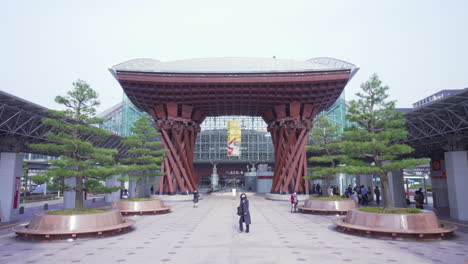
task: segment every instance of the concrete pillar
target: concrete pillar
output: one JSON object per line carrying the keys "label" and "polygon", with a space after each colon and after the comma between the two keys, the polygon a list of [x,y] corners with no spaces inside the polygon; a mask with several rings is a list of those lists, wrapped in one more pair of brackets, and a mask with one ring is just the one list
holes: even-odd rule
{"label": "concrete pillar", "polygon": [[448,193],[447,178],[446,174],[445,161],[442,159],[431,159],[431,169],[430,173],[432,186],[433,202],[434,208],[438,215],[443,216],[449,217],[450,215]]}
{"label": "concrete pillar", "polygon": [[[119,180],[117,179],[121,176],[119,175],[117,175],[110,178],[106,179],[105,184],[106,187],[119,187],[121,184]],[[105,194],[105,201],[108,202],[115,202],[119,200],[120,200],[120,190],[118,190],[116,191],[111,193]]]}
{"label": "concrete pillar", "polygon": [[[404,183],[403,170],[400,171],[390,172],[388,176],[389,180],[390,190],[392,194],[392,196],[393,202],[395,207],[406,207],[406,198],[404,188]],[[384,198],[384,195],[380,197]],[[387,190],[382,190],[385,191]]]}
{"label": "concrete pillar", "polygon": [[[64,191],[64,209],[70,209],[75,208],[75,199],[76,193],[74,190],[72,191]],[[76,179],[74,178],[65,178],[64,180],[64,184],[69,187],[72,188],[74,188],[76,185]]]}
{"label": "concrete pillar", "polygon": [[455,219],[464,221],[468,221],[468,203],[466,197],[466,189],[468,186],[468,151],[453,151],[451,152],[447,152],[444,154],[445,158],[445,164],[447,176],[448,193],[449,201],[450,213],[450,217]]}
{"label": "concrete pillar", "polygon": [[270,193],[271,191],[273,181],[274,173],[275,172],[267,171],[259,171],[258,173],[257,171],[256,188],[257,193]]}
{"label": "concrete pillar", "polygon": [[213,190],[217,190],[218,189],[219,181],[219,175],[217,173],[217,167],[215,163],[213,166],[213,170],[211,176],[211,182],[212,188]]}
{"label": "concrete pillar", "polygon": [[128,187],[129,198],[135,198],[136,189],[137,185],[136,187],[136,181],[129,181],[129,189]]}
{"label": "concrete pillar", "polygon": [[356,183],[358,186],[365,185],[367,187],[371,186],[372,185],[372,181],[373,177],[372,175],[358,175],[356,178]]}
{"label": "concrete pillar", "polygon": [[0,216],[1,222],[6,222],[13,221],[18,219],[20,204],[19,206],[20,191],[21,179],[23,171],[22,170],[24,153],[2,152],[0,154]]}
{"label": "concrete pillar", "polygon": [[244,180],[245,184],[244,189],[247,191],[251,191],[256,192],[257,186],[256,180],[257,181],[256,175],[257,177],[257,172],[247,172],[245,173],[244,174]]}

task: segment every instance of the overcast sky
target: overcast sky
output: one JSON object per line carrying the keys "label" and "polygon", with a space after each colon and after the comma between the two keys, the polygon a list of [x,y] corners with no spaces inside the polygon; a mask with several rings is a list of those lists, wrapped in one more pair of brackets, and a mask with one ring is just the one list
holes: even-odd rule
{"label": "overcast sky", "polygon": [[122,89],[107,69],[111,66],[135,58],[154,58],[162,61],[206,57],[272,57],[301,60],[317,57],[334,57],[358,65],[361,69],[346,88],[346,98],[351,100],[362,82],[375,72],[379,74],[384,83],[390,86],[391,98],[397,100],[397,107],[410,107],[415,101],[443,89],[460,89],[468,87],[468,1],[411,1],[407,0],[375,1],[328,0],[316,1],[272,1],[243,0],[229,1],[216,0],[176,1],[117,1],[91,0],[70,1],[62,0],[52,1],[44,0],[38,1],[2,0],[0,12],[0,62],[1,90],[50,108],[59,107],[52,101],[56,95],[65,93],[72,88],[72,82],[79,78],[85,80],[99,93],[102,104],[99,110],[103,110],[119,102],[122,97]]}

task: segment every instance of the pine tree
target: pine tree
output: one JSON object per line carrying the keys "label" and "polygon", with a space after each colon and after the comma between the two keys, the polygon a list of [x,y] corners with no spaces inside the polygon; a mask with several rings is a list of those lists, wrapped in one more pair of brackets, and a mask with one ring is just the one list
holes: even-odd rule
{"label": "pine tree", "polygon": [[[95,113],[95,107],[99,105],[98,95],[85,81],[79,80],[73,84],[74,89],[68,92],[66,96],[56,96],[54,101],[65,106],[67,110],[49,110],[49,117],[42,120],[44,124],[51,127],[52,131],[45,136],[52,142],[48,143],[32,144],[29,146],[35,151],[41,153],[48,153],[49,155],[60,156],[60,159],[50,161],[51,165],[46,171],[44,175],[48,176],[48,181],[52,181],[50,188],[67,190],[76,192],[75,199],[75,208],[80,209],[84,208],[83,197],[83,192],[96,193],[109,193],[118,190],[120,187],[105,187],[101,182],[118,173],[117,167],[113,166],[115,161],[113,156],[117,154],[117,149],[112,149],[100,148],[94,147],[92,143],[81,138],[91,138],[96,142],[108,138],[111,133],[95,126],[104,120],[94,117]],[[74,187],[68,186],[64,183],[65,178],[73,178],[76,182]]]}
{"label": "pine tree", "polygon": [[400,111],[395,110],[395,101],[389,101],[387,92],[390,88],[387,86],[383,86],[377,74],[373,74],[370,79],[361,85],[362,92],[356,94],[359,99],[351,101],[347,116],[352,125],[346,129],[344,134],[345,138],[342,149],[347,156],[352,159],[347,162],[347,166],[343,168],[343,172],[354,174],[371,174],[380,176],[381,181],[384,193],[384,207],[389,208],[394,207],[388,177],[390,172],[404,169],[414,167],[421,164],[428,163],[427,159],[401,159],[402,156],[412,153],[414,148],[400,142],[406,139],[408,133],[405,127],[405,120]]}
{"label": "pine tree", "polygon": [[124,158],[120,161],[126,165],[125,170],[130,176],[120,178],[120,180],[129,181],[136,180],[136,189],[135,198],[141,198],[144,194],[140,191],[146,184],[156,184],[156,182],[149,182],[149,178],[163,175],[160,171],[161,166],[160,165],[164,158],[163,154],[167,152],[167,150],[161,148],[162,143],[157,139],[160,135],[146,117],[142,116],[133,123],[133,127],[131,129],[133,135],[125,137],[123,144],[128,148],[127,153],[133,155],[130,157]]}
{"label": "pine tree", "polygon": [[308,169],[313,172],[314,176],[308,176],[304,179],[312,180],[316,179],[325,180],[326,184],[322,187],[325,191],[325,196],[328,196],[328,189],[330,186],[330,182],[336,175],[339,171],[338,166],[345,157],[341,152],[341,147],[340,143],[342,137],[339,131],[339,127],[328,120],[325,116],[320,116],[315,123],[311,133],[313,145],[307,146],[307,150],[311,152],[313,156],[308,161],[318,165]]}

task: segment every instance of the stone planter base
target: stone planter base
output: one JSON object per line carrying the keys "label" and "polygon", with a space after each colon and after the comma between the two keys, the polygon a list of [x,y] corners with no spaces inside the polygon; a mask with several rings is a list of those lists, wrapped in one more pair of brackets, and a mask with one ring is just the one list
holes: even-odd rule
{"label": "stone planter base", "polygon": [[[286,201],[290,202],[290,200],[291,194],[276,194],[268,193],[266,194],[265,195],[265,199],[277,201]],[[311,196],[309,195],[305,195],[302,194],[298,195],[299,202],[307,200],[309,200]]]}
{"label": "stone planter base", "polygon": [[25,237],[58,238],[75,238],[79,235],[102,235],[105,233],[119,233],[132,226],[135,222],[130,219],[122,217],[122,216],[119,210],[110,210],[103,213],[76,215],[49,215],[42,213],[33,215],[33,216],[29,224],[15,227],[12,229],[17,235]]}
{"label": "stone planter base", "polygon": [[165,207],[161,200],[139,201],[131,201],[121,200],[113,203],[113,208],[119,209],[123,215],[136,214],[158,214],[167,213],[171,210],[169,207]]}
{"label": "stone planter base", "polygon": [[338,218],[333,221],[336,226],[344,231],[373,235],[383,235],[396,237],[400,236],[420,238],[426,238],[443,237],[452,234],[456,230],[456,226],[452,225],[444,225],[440,224],[435,214],[431,211],[423,211],[423,213],[413,214],[389,214],[362,212],[356,209],[350,209],[345,217]]}
{"label": "stone planter base", "polygon": [[303,213],[324,214],[346,214],[349,209],[356,208],[356,202],[353,200],[338,200],[334,201],[326,200],[317,200],[307,199],[302,206],[298,206],[299,211]]}
{"label": "stone planter base", "polygon": [[[232,194],[232,192],[213,192],[209,194],[212,196],[214,196],[233,197]],[[239,198],[242,193],[244,193],[248,196],[246,197],[254,196],[257,194],[253,192],[244,192],[241,190],[237,190],[236,192],[236,196],[234,196]]]}
{"label": "stone planter base", "polygon": [[[150,198],[151,198],[163,201],[193,201],[193,194],[183,195],[177,194],[179,195],[151,195]],[[199,201],[200,200],[202,200],[203,195],[200,193]]]}

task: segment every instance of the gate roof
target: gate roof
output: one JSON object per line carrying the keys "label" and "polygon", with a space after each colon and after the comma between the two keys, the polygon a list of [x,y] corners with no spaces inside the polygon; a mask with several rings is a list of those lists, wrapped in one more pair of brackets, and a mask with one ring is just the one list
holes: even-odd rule
{"label": "gate roof", "polygon": [[165,62],[149,59],[138,59],[129,61],[113,66],[110,70],[121,85],[129,98],[138,108],[151,113],[158,104],[182,104],[191,106],[200,111],[206,116],[237,115],[259,116],[275,105],[294,103],[312,104],[318,110],[324,110],[336,101],[347,83],[358,69],[355,65],[343,61],[330,58],[317,58],[305,61],[262,58],[203,58]]}

